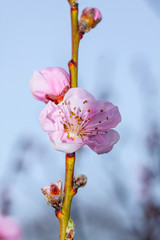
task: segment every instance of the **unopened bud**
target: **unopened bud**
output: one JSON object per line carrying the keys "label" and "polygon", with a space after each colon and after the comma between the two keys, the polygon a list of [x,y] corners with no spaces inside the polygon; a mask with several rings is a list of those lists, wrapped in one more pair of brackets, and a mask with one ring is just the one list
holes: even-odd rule
{"label": "unopened bud", "polygon": [[73,240],[75,233],[74,226],[75,228],[75,226],[72,219],[69,219],[67,228],[66,229],[66,235],[65,240]]}
{"label": "unopened bud", "polygon": [[86,8],[82,11],[81,17],[79,21],[79,30],[81,33],[85,33],[90,31],[91,29],[92,28],[93,28],[101,21],[102,17],[101,13],[100,12],[97,8],[88,7]]}
{"label": "unopened bud", "polygon": [[73,178],[73,189],[75,190],[81,187],[84,187],[86,185],[87,181],[87,177],[85,175],[81,174],[77,175]]}
{"label": "unopened bud", "polygon": [[45,196],[45,199],[48,205],[55,208],[57,212],[58,211],[61,210],[62,206],[62,205],[64,194],[62,190],[62,183],[63,182],[59,181],[55,183],[53,183],[49,186],[43,187],[41,188],[42,192]]}

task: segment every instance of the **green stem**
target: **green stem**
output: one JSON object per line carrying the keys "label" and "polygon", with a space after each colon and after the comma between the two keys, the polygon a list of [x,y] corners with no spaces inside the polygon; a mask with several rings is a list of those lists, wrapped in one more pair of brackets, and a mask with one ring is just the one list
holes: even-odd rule
{"label": "green stem", "polygon": [[78,56],[79,42],[81,38],[79,34],[78,25],[78,4],[74,4],[70,3],[71,9],[71,19],[72,37],[72,58],[70,62],[69,61],[69,66],[71,82],[71,87],[77,87],[78,71]]}
{"label": "green stem", "polygon": [[73,178],[75,159],[75,153],[71,153],[73,154],[66,154],[66,166],[65,181],[65,185],[64,189],[65,195],[63,203],[62,212],[58,212],[57,215],[58,218],[60,223],[60,233],[59,240],[65,240],[66,232],[66,228],[67,228],[70,215],[71,202],[73,197],[76,192],[77,191],[73,190]]}
{"label": "green stem", "polygon": [[[60,226],[60,233],[59,240],[65,240],[66,234],[66,230],[70,216],[70,211],[72,199],[76,192],[73,188],[73,177],[74,171],[75,157],[75,153],[69,154],[70,153],[66,154],[66,164],[65,181],[65,185],[64,190],[65,194],[62,209],[62,211],[56,214],[59,220]],[[77,87],[78,69],[78,56],[79,42],[81,38],[79,34],[78,27],[78,5],[76,1],[77,0],[68,0],[69,4],[70,4],[71,14],[71,19],[72,39],[72,58],[70,62],[69,63],[69,67],[71,83],[71,88],[76,87]]]}

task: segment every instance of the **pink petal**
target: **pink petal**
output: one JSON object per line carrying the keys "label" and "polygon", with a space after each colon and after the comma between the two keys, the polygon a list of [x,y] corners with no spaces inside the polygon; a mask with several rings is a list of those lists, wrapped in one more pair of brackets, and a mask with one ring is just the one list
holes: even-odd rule
{"label": "pink petal", "polygon": [[101,20],[102,18],[102,16],[99,10],[100,9],[89,7],[88,7],[84,9],[82,13],[83,14],[87,15],[87,13],[91,12],[89,11],[94,9],[94,16],[93,17],[94,21]]}
{"label": "pink petal", "polygon": [[[56,121],[56,123],[55,125],[54,116],[59,116],[59,109],[57,105],[50,101],[48,103],[42,111],[41,111],[39,119],[41,125],[44,131],[55,131],[59,129],[60,127]],[[50,117],[51,114],[53,118]]]}
{"label": "pink petal", "polygon": [[42,187],[41,190],[44,195],[49,195],[50,193],[50,186],[44,186],[46,187]]}
{"label": "pink petal", "polygon": [[95,136],[88,138],[85,139],[85,143],[94,151],[98,154],[108,153],[113,147],[114,144],[117,143],[120,137],[118,133],[114,130],[109,130],[108,133],[101,135],[103,134],[99,134]]}
{"label": "pink petal", "polygon": [[[71,140],[66,137],[64,137],[64,132],[62,131],[58,131],[53,133],[54,132],[49,133],[49,136],[54,148],[59,151],[61,151],[67,153],[72,153],[80,149],[84,144],[81,140],[77,138],[77,140]],[[65,142],[64,143],[64,138],[67,141]]]}
{"label": "pink petal", "polygon": [[101,100],[97,100],[92,104],[92,108],[88,116],[90,119],[86,125],[86,129],[90,128],[92,126],[98,127],[98,129],[104,131],[108,129],[116,127],[117,125],[121,120],[121,116],[119,112],[118,107],[114,106],[112,103],[105,101]]}
{"label": "pink petal", "polygon": [[62,193],[62,184],[61,180],[55,183],[52,183],[50,186],[50,193],[54,195],[58,195]]}
{"label": "pink petal", "polygon": [[68,102],[69,100],[70,104],[70,107],[72,111],[75,107],[79,108],[85,112],[86,112],[86,109],[90,108],[91,105],[95,100],[94,96],[84,89],[80,88],[73,88],[69,89],[69,90],[64,97],[63,101],[67,101]]}
{"label": "pink petal", "polygon": [[42,193],[45,195],[51,195],[49,194],[56,195],[62,193],[62,183],[60,179],[59,181],[55,183],[51,183],[50,186],[46,186],[41,188]]}
{"label": "pink petal", "polygon": [[51,93],[50,87],[49,86],[44,78],[39,72],[35,71],[34,72],[29,84],[30,88],[31,91],[33,96],[38,100],[46,102],[46,101],[45,97],[46,93]]}
{"label": "pink petal", "polygon": [[87,90],[80,88],[76,87],[78,88],[71,88],[66,94],[64,98],[64,100],[73,99],[77,100],[81,99],[85,99],[89,101],[91,101],[95,100],[94,96],[87,91]]}
{"label": "pink petal", "polygon": [[61,180],[57,181],[56,183],[54,183],[57,187],[59,190],[60,191],[62,191],[62,181]]}
{"label": "pink petal", "polygon": [[61,139],[64,133],[64,131],[57,131],[53,132],[49,132],[48,134],[51,142],[54,143],[57,141],[61,141]]}
{"label": "pink petal", "polygon": [[50,92],[48,93],[55,95],[55,96],[59,96],[66,86],[70,87],[70,77],[68,73],[62,68],[58,67],[50,67],[45,69],[40,72],[46,81],[49,87],[50,87]]}

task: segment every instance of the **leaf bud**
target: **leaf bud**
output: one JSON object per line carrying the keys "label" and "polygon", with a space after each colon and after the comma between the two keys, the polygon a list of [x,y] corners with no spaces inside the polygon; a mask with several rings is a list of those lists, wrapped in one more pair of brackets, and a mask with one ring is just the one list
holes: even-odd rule
{"label": "leaf bud", "polygon": [[87,177],[85,175],[81,174],[77,175],[73,178],[73,189],[75,190],[81,187],[84,187],[86,185],[87,181]]}

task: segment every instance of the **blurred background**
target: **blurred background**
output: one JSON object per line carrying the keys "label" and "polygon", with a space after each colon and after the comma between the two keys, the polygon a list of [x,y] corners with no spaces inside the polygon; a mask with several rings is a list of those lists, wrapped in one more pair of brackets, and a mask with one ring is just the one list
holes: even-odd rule
{"label": "blurred background", "polygon": [[[160,82],[160,0],[154,0],[91,0],[79,1],[80,12],[86,7],[90,6],[99,8],[103,16],[103,21],[93,30],[84,36],[80,44],[79,65],[79,86],[85,88],[99,99],[105,99],[112,102],[119,107],[122,117],[122,121],[117,128],[121,138],[110,153],[98,156],[87,147],[78,151],[75,169],[75,174],[81,173],[87,175],[88,181],[86,187],[80,190],[73,200],[71,216],[76,225],[76,240],[98,240],[160,240]],[[58,1],[54,0],[30,0],[26,1],[14,0],[0,1],[0,71],[1,86],[0,103],[2,111],[0,120],[1,132],[0,144],[1,148],[0,171],[0,212],[11,216],[18,221],[23,231],[22,240],[42,240],[58,240],[59,228],[58,221],[54,215],[54,210],[47,205],[41,192],[41,188],[59,180],[64,181],[64,153],[56,152],[49,141],[47,135],[41,128],[38,118],[44,104],[33,99],[29,89],[29,81],[34,71],[39,71],[47,67],[56,66],[62,67],[68,71],[67,64],[71,57],[70,18],[69,6],[67,0]]]}

